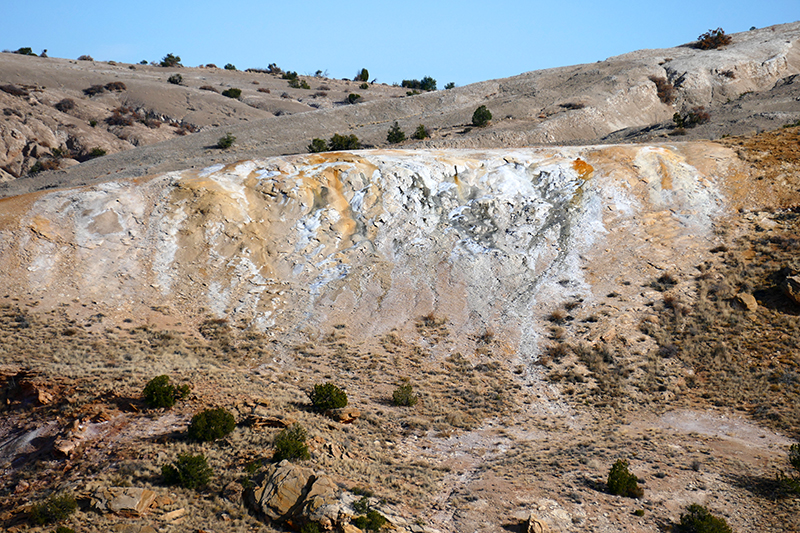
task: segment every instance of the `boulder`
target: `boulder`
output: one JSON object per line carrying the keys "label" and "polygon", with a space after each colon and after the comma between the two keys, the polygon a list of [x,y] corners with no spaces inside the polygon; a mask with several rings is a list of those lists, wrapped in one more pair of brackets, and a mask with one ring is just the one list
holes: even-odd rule
{"label": "boulder", "polygon": [[749,312],[753,312],[757,310],[758,304],[754,296],[750,294],[746,293],[740,293],[736,295],[735,300],[744,308]]}
{"label": "boulder", "polygon": [[526,525],[526,533],[549,533],[548,527],[542,522],[535,517],[535,515],[531,514],[528,519]]}
{"label": "boulder", "polygon": [[342,492],[333,480],[328,476],[284,460],[271,466],[254,481],[254,488],[247,489],[244,500],[251,509],[273,522],[295,526],[311,521],[317,522],[327,530],[346,524],[350,517],[345,512],[346,507],[341,497]]}
{"label": "boulder", "polygon": [[345,408],[331,409],[325,412],[326,415],[340,423],[347,424],[353,423],[361,416],[361,412],[357,408],[351,407],[343,407]]}
{"label": "boulder", "polygon": [[786,296],[796,303],[800,304],[800,276],[788,276],[782,285],[783,292],[787,295]]}
{"label": "boulder", "polygon": [[150,506],[156,498],[157,494],[153,491],[145,488],[127,487],[103,487],[98,489],[92,494],[91,501],[91,507],[96,510],[102,512],[110,512],[122,516],[130,516],[137,517],[142,515]]}

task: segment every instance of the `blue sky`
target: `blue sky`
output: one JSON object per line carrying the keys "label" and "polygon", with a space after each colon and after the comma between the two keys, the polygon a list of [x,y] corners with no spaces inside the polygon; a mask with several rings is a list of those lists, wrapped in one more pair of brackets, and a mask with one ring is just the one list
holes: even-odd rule
{"label": "blue sky", "polygon": [[208,1],[178,2],[142,0],[135,2],[40,1],[34,4],[8,0],[0,11],[0,49],[14,50],[29,46],[37,53],[46,48],[51,57],[75,58],[85,53],[97,59],[133,63],[160,59],[169,52],[181,56],[184,66],[233,63],[238,69],[266,67],[270,62],[305,75],[324,70],[333,78],[352,77],[364,66],[372,78],[389,83],[432,75],[441,88],[450,81],[460,85],[519,74],[531,70],[593,62],[638,49],[670,47],[695,40],[700,33],[720,26],[728,33],[800,20],[799,0],[754,1],[750,0],[702,1],[669,0],[664,2],[622,1],[532,1],[510,0],[476,1],[397,0],[393,2],[375,1]]}

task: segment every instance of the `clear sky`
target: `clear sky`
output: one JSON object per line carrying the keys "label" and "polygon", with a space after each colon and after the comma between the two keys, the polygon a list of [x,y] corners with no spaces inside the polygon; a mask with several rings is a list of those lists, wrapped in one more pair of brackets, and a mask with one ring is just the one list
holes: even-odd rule
{"label": "clear sky", "polygon": [[96,59],[131,63],[159,60],[169,52],[180,56],[185,66],[233,63],[238,69],[264,68],[271,63],[304,75],[326,70],[331,77],[352,78],[361,67],[368,68],[371,77],[387,84],[431,75],[441,88],[450,81],[460,85],[546,68],[593,62],[638,49],[671,47],[692,41],[707,30],[721,27],[729,33],[800,20],[800,0],[762,0],[572,1],[474,0],[318,1],[204,1],[40,1],[35,3],[4,0],[0,9],[0,49],[31,47],[36,54],[47,48],[50,57],[76,58],[85,53]]}

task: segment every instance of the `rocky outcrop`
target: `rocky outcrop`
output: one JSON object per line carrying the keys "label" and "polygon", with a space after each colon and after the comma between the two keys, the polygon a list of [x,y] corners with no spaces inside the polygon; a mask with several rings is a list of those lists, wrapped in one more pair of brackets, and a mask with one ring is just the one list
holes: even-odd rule
{"label": "rocky outcrop", "polygon": [[796,303],[800,304],[800,276],[792,275],[794,276],[788,276],[782,284],[782,288],[787,297]]}
{"label": "rocky outcrop", "polygon": [[247,490],[245,494],[245,501],[250,508],[268,520],[298,529],[304,523],[314,521],[327,530],[347,523],[346,505],[340,498],[342,491],[327,475],[316,473],[311,469],[295,465],[285,460],[271,466],[255,480],[255,487]]}
{"label": "rocky outcrop", "polygon": [[[136,181],[118,180],[96,186],[4,200],[6,211],[20,214],[0,219],[0,287],[30,290],[44,308],[69,299],[93,300],[108,314],[149,312],[154,305],[164,306],[195,320],[224,317],[270,333],[329,328],[338,323],[362,324],[355,335],[380,335],[429,313],[445,316],[452,328],[477,332],[492,323],[496,334],[529,354],[538,340],[533,328],[543,304],[569,296],[591,298],[594,284],[622,268],[630,271],[656,262],[668,266],[690,260],[692,246],[705,248],[713,238],[712,222],[737,195],[726,191],[723,176],[738,168],[730,152],[716,145],[699,145],[562,148],[494,151],[373,151],[278,158],[178,172]],[[621,288],[616,284],[597,288],[599,295]],[[679,242],[683,252],[675,256],[672,246]]]}
{"label": "rocky outcrop", "polygon": [[92,494],[91,501],[91,507],[96,510],[102,512],[111,512],[121,516],[136,517],[143,515],[153,503],[156,499],[157,493],[149,489],[132,487],[104,487],[98,489]]}

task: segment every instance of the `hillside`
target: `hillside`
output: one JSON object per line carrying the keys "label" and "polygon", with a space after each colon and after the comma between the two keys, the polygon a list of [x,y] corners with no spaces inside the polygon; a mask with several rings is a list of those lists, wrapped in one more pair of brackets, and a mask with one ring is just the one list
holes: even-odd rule
{"label": "hillside", "polygon": [[[704,51],[689,46],[635,52],[594,64],[560,68],[413,96],[398,87],[371,85],[363,103],[342,103],[356,82],[306,78],[311,86],[280,97],[288,82],[272,74],[183,67],[181,86],[164,81],[171,69],[0,54],[3,82],[27,89],[27,97],[1,92],[5,146],[24,137],[21,168],[49,159],[48,150],[106,142],[109,154],[76,164],[61,156],[62,169],[25,177],[6,172],[0,207],[0,410],[0,526],[10,531],[52,531],[56,525],[35,525],[36,506],[54,494],[72,494],[79,509],[60,523],[79,531],[283,531],[307,528],[360,533],[355,517],[371,509],[389,519],[384,530],[424,533],[468,531],[669,531],[690,504],[702,504],[738,531],[800,531],[800,499],[775,480],[779,471],[790,472],[786,451],[800,438],[800,289],[796,256],[800,178],[799,22],[737,34],[726,48]],[[204,454],[215,474],[197,490],[166,485],[162,469],[184,454]],[[225,407],[236,419],[232,433],[212,442],[197,442],[187,435],[192,416],[209,407]],[[297,422],[308,431],[309,461],[274,464],[277,435]],[[146,382],[163,373],[191,390],[171,408],[150,408],[141,398]],[[644,493],[637,499],[609,494],[606,477],[617,459],[626,460]],[[326,413],[313,409],[309,392],[328,381],[346,390],[349,407]],[[353,133],[373,149],[306,154],[309,140]],[[386,131],[395,120],[409,133],[421,122],[431,129],[431,139],[387,146]],[[164,125],[101,125],[122,104]],[[699,106],[711,113],[709,122],[679,131],[671,117]],[[468,126],[476,106],[488,106],[495,117],[486,129]],[[83,88],[122,81],[126,89],[88,97]],[[395,405],[395,393],[410,384],[419,401],[413,406]],[[675,101],[665,104],[652,77],[672,83]],[[242,86],[241,101],[199,88]],[[238,139],[228,151],[213,146],[226,131]],[[54,108],[66,97],[76,101],[69,114]],[[310,96],[317,83],[328,85],[328,96]]]}

